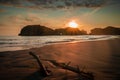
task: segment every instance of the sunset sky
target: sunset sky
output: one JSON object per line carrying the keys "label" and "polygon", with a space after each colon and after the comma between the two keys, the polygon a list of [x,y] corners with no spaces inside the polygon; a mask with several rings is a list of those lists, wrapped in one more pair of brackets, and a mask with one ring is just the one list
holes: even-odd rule
{"label": "sunset sky", "polygon": [[62,28],[67,27],[67,25],[70,21],[74,20],[79,26],[79,29],[83,29],[89,32],[90,29],[97,28],[103,28],[108,26],[112,26],[119,27],[120,29],[120,0],[0,0],[0,35],[4,35],[8,36],[13,35],[18,35],[21,29],[22,28],[27,25],[33,25],[38,24],[46,26],[54,29],[57,28]]}

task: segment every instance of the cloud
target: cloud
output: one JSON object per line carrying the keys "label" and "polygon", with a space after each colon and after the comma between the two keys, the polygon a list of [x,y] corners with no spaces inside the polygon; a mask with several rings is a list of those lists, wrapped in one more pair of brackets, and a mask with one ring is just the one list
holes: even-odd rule
{"label": "cloud", "polygon": [[0,22],[0,27],[2,27],[6,25],[2,23],[1,24]]}
{"label": "cloud", "polygon": [[42,9],[47,8],[45,9],[54,8],[68,8],[68,9],[72,7],[72,8],[81,7],[85,7],[89,8],[94,7],[99,7],[107,5],[107,3],[112,4],[120,3],[120,0],[0,0],[0,4],[4,5],[8,5],[12,6],[21,7],[33,8]]}
{"label": "cloud", "polygon": [[120,4],[120,0],[109,0],[108,3],[111,4],[115,4],[113,5]]}
{"label": "cloud", "polygon": [[13,19],[7,23],[10,23],[8,24],[15,23],[18,25],[22,25],[31,23],[35,23],[35,20],[39,20],[38,19],[34,17],[34,19],[32,15],[31,16],[25,15],[27,16],[19,15],[13,15],[11,16],[10,16],[6,19],[8,20]]}
{"label": "cloud", "polygon": [[66,8],[75,7],[99,7],[105,4],[105,0],[27,0],[27,1],[36,5],[37,6],[41,5],[41,7],[47,8],[45,7],[49,8],[47,7],[52,8],[63,8],[68,7]]}
{"label": "cloud", "polygon": [[7,10],[3,9],[0,9],[0,12],[5,12]]}
{"label": "cloud", "polygon": [[20,5],[21,3],[21,1],[19,0],[15,1],[17,0],[0,0],[0,4],[7,5]]}

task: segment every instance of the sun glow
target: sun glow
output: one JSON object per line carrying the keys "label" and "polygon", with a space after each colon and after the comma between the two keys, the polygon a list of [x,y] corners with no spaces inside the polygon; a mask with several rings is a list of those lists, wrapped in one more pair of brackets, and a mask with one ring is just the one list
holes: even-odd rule
{"label": "sun glow", "polygon": [[68,23],[69,28],[70,27],[73,28],[77,28],[78,26],[78,25],[74,20]]}

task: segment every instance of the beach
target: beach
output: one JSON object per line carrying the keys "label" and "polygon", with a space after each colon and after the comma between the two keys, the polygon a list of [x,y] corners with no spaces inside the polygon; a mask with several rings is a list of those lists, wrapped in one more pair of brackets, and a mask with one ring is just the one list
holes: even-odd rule
{"label": "beach", "polygon": [[[40,80],[40,76],[38,70],[39,72],[39,67],[35,59],[30,55],[29,56],[29,52],[33,52],[38,55],[43,59],[55,60],[59,62],[64,62],[66,63],[71,62],[71,64],[69,65],[76,67],[77,64],[82,71],[88,71],[93,73],[95,77],[95,80],[119,80],[120,78],[120,55],[120,39],[116,38],[113,39],[105,40],[94,41],[78,42],[72,42],[57,44],[47,45],[39,48],[35,48],[24,50],[12,51],[0,52],[0,80]],[[63,80],[65,79],[61,78],[60,77],[65,75],[65,70],[60,69],[54,66],[48,62],[44,61],[41,62],[50,69],[56,77],[53,79],[51,80]],[[73,79],[67,79],[70,80],[78,80],[76,79],[75,78],[76,74],[73,73],[68,71],[68,77],[70,77],[74,75]]]}

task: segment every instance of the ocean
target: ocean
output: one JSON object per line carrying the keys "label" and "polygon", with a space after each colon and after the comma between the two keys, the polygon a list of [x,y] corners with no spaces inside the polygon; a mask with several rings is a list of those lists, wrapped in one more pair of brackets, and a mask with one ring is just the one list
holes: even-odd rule
{"label": "ocean", "polygon": [[69,42],[79,42],[90,41],[103,40],[107,39],[116,38],[120,36],[101,35],[95,35],[97,36],[93,35],[83,35],[81,36],[0,36],[0,52],[5,51],[11,51],[22,50],[26,49],[35,48],[41,47],[47,45],[62,43]]}

